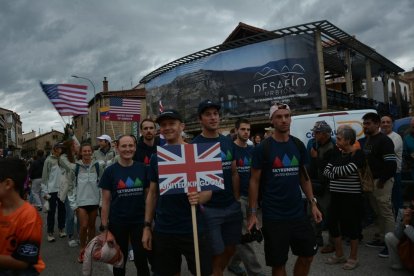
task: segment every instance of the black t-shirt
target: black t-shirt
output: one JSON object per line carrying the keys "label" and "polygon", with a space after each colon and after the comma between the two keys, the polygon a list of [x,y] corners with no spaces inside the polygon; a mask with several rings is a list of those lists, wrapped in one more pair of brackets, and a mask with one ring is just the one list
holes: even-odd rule
{"label": "black t-shirt", "polygon": [[148,186],[148,177],[147,172],[148,168],[145,164],[134,161],[132,166],[124,167],[117,162],[106,168],[100,180],[99,187],[111,192],[111,198],[109,218],[110,223],[123,224],[143,224],[145,213],[145,190]]}

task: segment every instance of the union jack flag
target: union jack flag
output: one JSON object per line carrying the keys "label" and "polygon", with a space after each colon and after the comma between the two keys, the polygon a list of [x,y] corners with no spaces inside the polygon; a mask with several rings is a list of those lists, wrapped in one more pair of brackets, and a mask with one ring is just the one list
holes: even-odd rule
{"label": "union jack flag", "polygon": [[224,189],[224,184],[221,157],[220,143],[202,143],[200,144],[190,144],[157,146],[158,171],[159,175],[159,185],[160,195],[185,193],[197,191],[216,190],[220,190]]}

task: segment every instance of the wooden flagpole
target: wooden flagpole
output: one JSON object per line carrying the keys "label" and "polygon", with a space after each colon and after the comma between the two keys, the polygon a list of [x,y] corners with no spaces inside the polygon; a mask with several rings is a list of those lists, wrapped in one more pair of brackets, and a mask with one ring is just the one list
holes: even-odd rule
{"label": "wooden flagpole", "polygon": [[113,128],[113,123],[111,120],[111,126],[113,134],[114,139],[116,139],[115,135],[114,126]]}
{"label": "wooden flagpole", "polygon": [[192,222],[193,230],[194,249],[195,253],[196,269],[196,274],[197,276],[201,276],[200,261],[199,250],[198,237],[198,233],[196,215],[196,207],[195,205],[191,205]]}

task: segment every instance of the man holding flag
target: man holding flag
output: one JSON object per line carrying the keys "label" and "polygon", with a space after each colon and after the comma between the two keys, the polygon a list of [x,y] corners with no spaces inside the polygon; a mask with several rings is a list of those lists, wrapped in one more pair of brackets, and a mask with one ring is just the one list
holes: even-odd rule
{"label": "man holding flag", "polygon": [[[145,223],[142,240],[144,248],[148,250],[153,250],[154,264],[154,272],[158,275],[176,275],[180,273],[181,267],[181,255],[185,256],[189,269],[192,274],[196,275],[196,251],[198,249],[200,257],[200,269],[201,275],[211,275],[212,271],[211,256],[205,232],[205,226],[201,217],[199,204],[204,204],[210,200],[212,191],[193,192],[164,195],[160,196],[160,181],[157,155],[153,155],[150,162],[150,186],[146,200],[145,217]],[[181,134],[184,129],[184,124],[181,116],[176,110],[165,110],[158,117],[156,121],[160,126],[160,130],[166,140],[166,145],[180,145],[185,144]],[[193,230],[191,209],[191,205],[196,206],[197,212],[197,228]],[[196,250],[192,232],[196,230],[199,232],[198,239],[198,247]],[[152,224],[154,217],[154,212],[156,217],[154,229],[154,233],[152,233]]]}

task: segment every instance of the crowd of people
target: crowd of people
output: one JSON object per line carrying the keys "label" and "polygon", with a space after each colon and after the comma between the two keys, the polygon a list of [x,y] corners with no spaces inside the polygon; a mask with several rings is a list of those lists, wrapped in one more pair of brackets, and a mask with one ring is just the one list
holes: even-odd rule
{"label": "crowd of people", "polygon": [[[265,264],[271,267],[272,275],[286,275],[286,265],[290,249],[297,257],[293,270],[295,275],[308,275],[319,245],[321,254],[334,253],[325,259],[327,265],[341,264],[344,270],[356,269],[362,260],[358,257],[358,248],[364,227],[372,220],[376,229],[375,234],[366,245],[380,248],[379,257],[389,257],[391,269],[401,269],[407,266],[398,251],[400,241],[414,241],[414,184],[403,186],[401,176],[402,166],[410,166],[414,178],[414,118],[410,133],[402,138],[392,130],[392,117],[366,113],[362,119],[365,138],[358,140],[355,130],[350,125],[341,125],[334,131],[325,120],[316,122],[312,129],[314,138],[306,145],[290,133],[291,111],[287,104],[276,103],[269,109],[269,119],[272,126],[266,129],[265,137],[251,134],[251,123],[246,119],[237,119],[232,135],[224,136],[220,133],[220,105],[210,100],[200,102],[197,110],[202,132],[189,143],[220,143],[224,189],[217,191],[199,191],[161,196],[157,152],[157,145],[186,145],[183,117],[174,109],[162,111],[155,120],[145,119],[140,124],[141,135],[138,139],[132,135],[121,135],[114,141],[106,134],[97,137],[99,149],[94,150],[90,144],[81,144],[74,138],[54,145],[49,157],[39,150],[28,170],[22,160],[10,158],[0,160],[0,274],[20,270],[36,276],[46,267],[39,253],[42,234],[42,223],[39,213],[42,209],[47,212],[47,241],[53,243],[57,238],[68,238],[68,247],[79,247],[78,263],[84,262],[87,244],[97,235],[96,224],[106,241],[117,243],[125,257],[123,267],[113,267],[113,275],[125,275],[125,264],[128,258],[134,262],[138,275],[180,275],[183,255],[190,271],[193,275],[222,275],[226,268],[237,275],[265,275],[252,242],[264,240]],[[373,180],[372,191],[363,191],[360,173],[364,166],[369,166]],[[25,185],[31,183],[30,204],[24,200]],[[350,242],[349,256],[345,256],[343,240]],[[197,227],[197,253],[194,244],[194,222]],[[328,241],[324,241],[322,234],[327,229],[329,233]],[[162,138],[157,136],[157,124]],[[57,216],[57,232],[55,226]]]}

